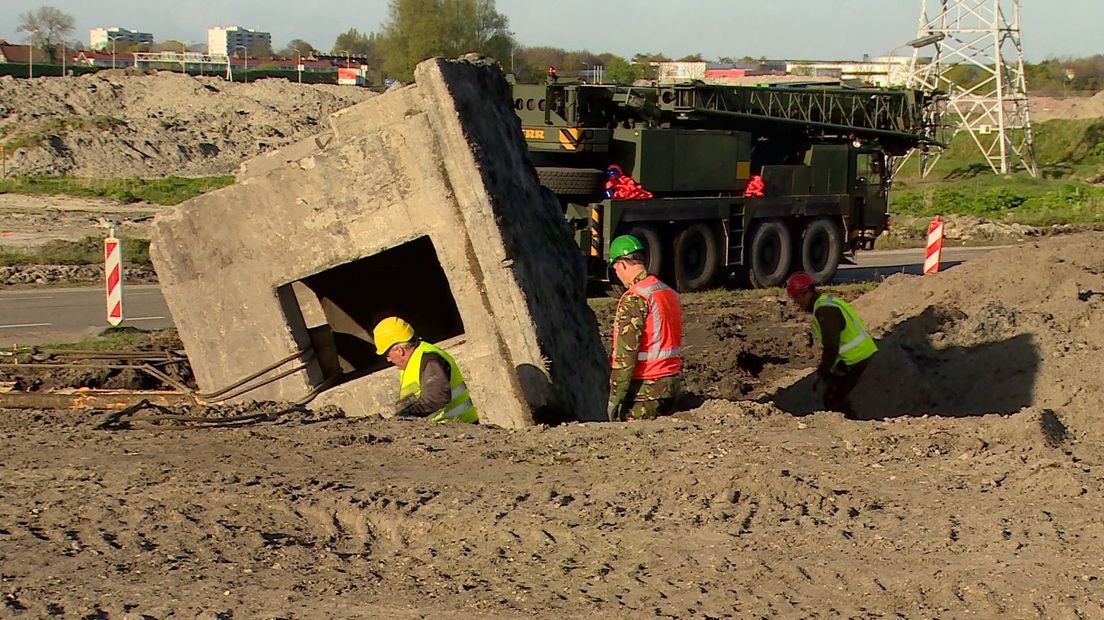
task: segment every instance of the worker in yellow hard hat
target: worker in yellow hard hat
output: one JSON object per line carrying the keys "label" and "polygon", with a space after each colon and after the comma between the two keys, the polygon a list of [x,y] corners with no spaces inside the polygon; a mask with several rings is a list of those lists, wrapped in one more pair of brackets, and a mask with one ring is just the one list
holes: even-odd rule
{"label": "worker in yellow hard hat", "polygon": [[427,417],[435,423],[459,422],[478,423],[478,415],[458,366],[453,358],[443,350],[417,338],[411,325],[399,317],[389,317],[380,321],[373,330],[373,337],[377,352],[400,370],[400,386],[399,399],[396,405],[396,415]]}

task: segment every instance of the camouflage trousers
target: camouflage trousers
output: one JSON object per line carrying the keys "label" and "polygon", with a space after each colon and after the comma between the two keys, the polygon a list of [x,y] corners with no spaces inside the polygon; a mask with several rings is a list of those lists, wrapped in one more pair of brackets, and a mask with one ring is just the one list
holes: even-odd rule
{"label": "camouflage trousers", "polygon": [[656,381],[630,381],[628,393],[618,409],[618,420],[650,420],[663,415],[668,415],[674,411],[681,388],[681,383],[677,375]]}

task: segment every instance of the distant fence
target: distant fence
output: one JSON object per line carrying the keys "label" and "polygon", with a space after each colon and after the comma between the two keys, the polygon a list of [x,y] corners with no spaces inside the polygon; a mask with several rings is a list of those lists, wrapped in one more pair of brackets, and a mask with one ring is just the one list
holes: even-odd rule
{"label": "distant fence", "polygon": [[[28,78],[29,65],[25,64],[5,63],[0,63],[0,76],[10,76],[18,78]],[[33,77],[50,76],[59,78],[62,74],[62,69],[61,65],[57,65],[39,64],[37,63],[33,65]],[[65,64],[65,70],[66,74],[79,75],[96,72],[100,68],[77,65]],[[336,71],[335,73],[335,84],[336,82]]]}

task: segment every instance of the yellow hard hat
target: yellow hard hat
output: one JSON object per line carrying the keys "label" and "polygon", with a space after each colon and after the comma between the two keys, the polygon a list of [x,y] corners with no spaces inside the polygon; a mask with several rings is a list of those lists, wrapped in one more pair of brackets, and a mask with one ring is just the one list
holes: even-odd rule
{"label": "yellow hard hat", "polygon": [[415,333],[411,325],[399,317],[387,317],[380,321],[373,330],[373,337],[378,355],[384,355],[393,345],[414,340]]}

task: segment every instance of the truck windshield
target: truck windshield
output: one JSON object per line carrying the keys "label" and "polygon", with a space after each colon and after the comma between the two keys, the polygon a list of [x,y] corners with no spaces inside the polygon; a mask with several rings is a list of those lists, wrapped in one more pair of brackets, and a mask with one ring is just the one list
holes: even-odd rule
{"label": "truck windshield", "polygon": [[878,153],[858,153],[856,157],[856,178],[861,179],[865,179],[866,184],[877,185],[881,185],[883,181],[883,172],[882,155]]}

